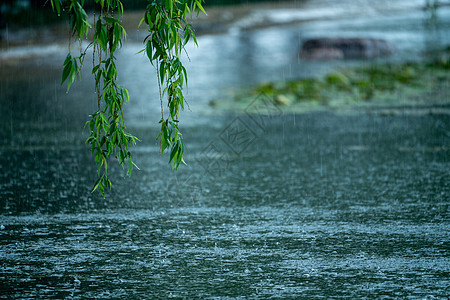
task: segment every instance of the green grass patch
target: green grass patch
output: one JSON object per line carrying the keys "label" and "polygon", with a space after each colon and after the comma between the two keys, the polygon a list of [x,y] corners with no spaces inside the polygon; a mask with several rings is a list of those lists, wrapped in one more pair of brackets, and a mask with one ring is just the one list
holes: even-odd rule
{"label": "green grass patch", "polygon": [[450,79],[450,62],[448,50],[438,58],[427,62],[414,62],[398,64],[376,64],[364,67],[341,68],[335,70],[320,78],[310,78],[286,81],[263,83],[251,88],[238,91],[226,98],[211,101],[211,106],[223,109],[239,110],[244,108],[260,94],[265,94],[267,99],[272,99],[274,104],[287,111],[300,111],[304,108],[331,107],[337,108],[347,105],[383,105],[428,104],[426,105],[449,103],[450,101],[447,97],[441,97],[443,91],[448,95],[448,86]]}

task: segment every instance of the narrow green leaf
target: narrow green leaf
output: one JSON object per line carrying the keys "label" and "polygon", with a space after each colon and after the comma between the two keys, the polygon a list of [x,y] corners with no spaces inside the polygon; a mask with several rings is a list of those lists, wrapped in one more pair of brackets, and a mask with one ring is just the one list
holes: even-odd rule
{"label": "narrow green leaf", "polygon": [[99,186],[100,193],[101,193],[103,197],[105,197],[105,193],[103,183],[101,180]]}
{"label": "narrow green leaf", "polygon": [[203,7],[201,3],[201,0],[197,0],[196,3],[200,10],[206,15],[206,12]]}
{"label": "narrow green leaf", "polygon": [[151,62],[153,60],[152,55],[152,48],[153,48],[151,43],[149,40],[146,45],[146,49],[145,47],[147,57],[150,59]]}
{"label": "narrow green leaf", "polygon": [[62,76],[61,85],[65,82],[68,77],[70,73],[72,68],[71,61],[70,61],[66,64],[65,64],[62,74]]}
{"label": "narrow green leaf", "polygon": [[92,70],[92,74],[95,74],[98,70],[100,66],[100,64],[99,64],[95,66],[94,66]]}
{"label": "narrow green leaf", "polygon": [[123,5],[121,1],[117,1],[118,6],[119,18],[123,15]]}
{"label": "narrow green leaf", "polygon": [[100,182],[102,178],[101,176],[100,178],[98,178],[94,185],[94,186],[91,192],[93,193],[99,186]]}
{"label": "narrow green leaf", "polygon": [[131,176],[131,174],[133,166],[132,158],[130,156],[128,159],[128,169],[127,174],[130,178]]}
{"label": "narrow green leaf", "polygon": [[145,17],[143,17],[140,21],[138,25],[138,28],[140,28],[140,27],[145,20]]}
{"label": "narrow green leaf", "polygon": [[122,150],[119,152],[119,160],[122,165],[123,165],[124,159],[124,154]]}
{"label": "narrow green leaf", "polygon": [[120,23],[120,21],[114,18],[104,16],[103,19],[107,22],[112,24],[115,23]]}
{"label": "narrow green leaf", "polygon": [[120,27],[122,31],[122,35],[123,35],[125,41],[127,38],[127,34],[124,28],[125,27],[121,27],[123,26],[119,24]]}
{"label": "narrow green leaf", "polygon": [[77,60],[72,59],[71,67],[68,78],[67,85],[67,90],[69,90],[71,85],[72,85],[76,78],[76,76],[78,72],[78,67],[76,61]]}
{"label": "narrow green leaf", "polygon": [[181,66],[183,74],[184,74],[184,80],[187,85],[188,82],[187,72],[184,66]]}
{"label": "narrow green leaf", "polygon": [[54,5],[58,14],[62,13],[61,12],[61,9],[59,0],[54,0],[53,2],[52,0],[52,4],[54,2],[55,5]]}
{"label": "narrow green leaf", "polygon": [[161,61],[159,72],[160,70],[160,76],[161,84],[165,83],[164,82],[165,74],[166,72],[164,60],[162,63]]}

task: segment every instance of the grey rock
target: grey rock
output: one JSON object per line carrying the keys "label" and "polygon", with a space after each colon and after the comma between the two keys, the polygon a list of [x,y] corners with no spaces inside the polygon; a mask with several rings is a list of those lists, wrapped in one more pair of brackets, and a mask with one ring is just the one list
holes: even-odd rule
{"label": "grey rock", "polygon": [[369,38],[313,38],[305,41],[302,46],[300,55],[302,59],[318,60],[341,59],[373,58],[383,56],[389,55],[393,52],[393,48],[385,40]]}

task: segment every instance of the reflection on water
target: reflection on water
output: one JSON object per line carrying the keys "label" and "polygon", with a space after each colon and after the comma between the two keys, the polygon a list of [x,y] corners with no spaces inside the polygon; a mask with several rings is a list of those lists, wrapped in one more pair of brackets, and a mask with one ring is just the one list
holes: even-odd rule
{"label": "reflection on water", "polygon": [[233,30],[225,34],[201,36],[199,49],[189,48],[191,63],[187,62],[190,74],[188,100],[192,110],[183,114],[188,166],[174,174],[164,158],[158,160],[159,147],[155,141],[159,108],[155,73],[141,55],[134,55],[140,46],[130,42],[119,57],[120,79],[130,90],[132,101],[126,108],[132,132],[144,140],[136,148],[134,160],[141,168],[129,180],[117,164],[111,164],[114,183],[113,190],[105,200],[88,191],[95,178],[95,167],[88,148],[83,145],[86,132],[80,130],[87,116],[95,110],[94,93],[88,70],[69,95],[59,84],[59,70],[52,62],[58,58],[6,66],[0,70],[0,169],[0,263],[0,297],[9,298],[97,298],[160,297],[331,298],[393,297],[402,298],[448,297],[450,288],[448,246],[450,236],[449,185],[450,119],[447,114],[427,108],[406,107],[388,114],[384,111],[356,111],[345,116],[329,112],[301,114],[274,114],[261,118],[244,115],[219,115],[205,108],[206,102],[231,88],[263,81],[316,74],[325,71],[331,65],[298,60],[298,49],[306,36],[352,34],[383,35],[399,48],[397,59],[418,57],[424,48],[422,27],[423,15],[414,8],[405,16],[376,16],[384,21],[380,25],[372,19],[356,19],[357,27],[347,20],[320,20],[249,31]]}

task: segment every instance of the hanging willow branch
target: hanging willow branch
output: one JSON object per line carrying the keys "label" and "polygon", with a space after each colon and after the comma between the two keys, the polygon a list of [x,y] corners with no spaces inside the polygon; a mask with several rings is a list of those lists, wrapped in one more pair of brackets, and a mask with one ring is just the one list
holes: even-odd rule
{"label": "hanging willow branch", "polygon": [[[67,82],[68,91],[79,74],[88,48],[93,48],[93,66],[92,70],[95,80],[95,89],[97,93],[98,110],[91,115],[91,119],[86,124],[89,129],[90,135],[86,142],[91,144],[92,150],[98,169],[98,178],[92,191],[98,190],[105,197],[105,188],[111,188],[111,182],[108,178],[108,163],[112,154],[124,168],[128,165],[127,175],[130,176],[134,165],[128,145],[134,146],[138,139],[127,131],[123,114],[123,103],[129,100],[129,94],[127,89],[118,84],[118,74],[115,62],[115,54],[121,47],[126,37],[126,32],[121,23],[121,19],[123,15],[123,6],[121,0],[93,0],[100,9],[100,15],[95,23],[93,40],[78,57],[71,56],[70,50],[64,62],[64,67],[62,75],[62,83]],[[192,39],[197,43],[192,25],[187,21],[187,17],[204,10],[202,6],[203,0],[149,0],[144,16],[140,22],[139,27],[145,22],[149,33],[144,42],[146,47],[140,52],[145,52],[151,63],[157,67],[158,73],[158,80],[161,91],[161,102],[163,96],[167,97],[167,103],[169,115],[165,118],[163,113],[160,121],[161,129],[157,137],[160,141],[162,154],[170,146],[170,156],[169,161],[174,169],[178,169],[179,165],[183,162],[184,146],[179,128],[179,116],[184,107],[183,85],[187,82],[187,73],[180,60],[181,53],[187,43]],[[80,41],[87,36],[92,26],[87,20],[87,15],[84,9],[85,0],[50,0],[53,8],[59,15],[63,9],[69,14],[72,33],[74,37]]]}

